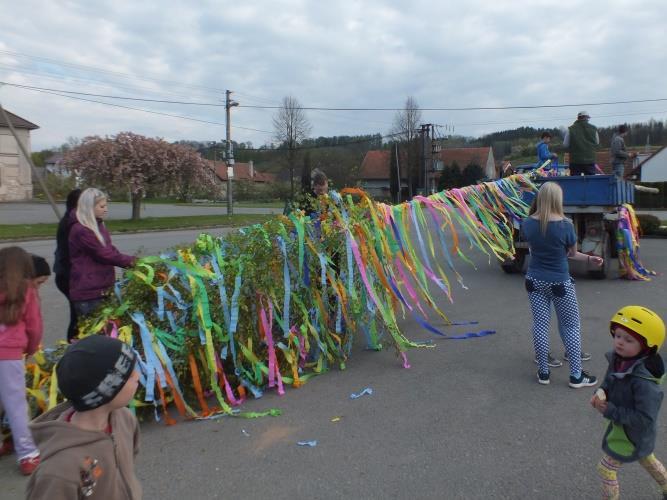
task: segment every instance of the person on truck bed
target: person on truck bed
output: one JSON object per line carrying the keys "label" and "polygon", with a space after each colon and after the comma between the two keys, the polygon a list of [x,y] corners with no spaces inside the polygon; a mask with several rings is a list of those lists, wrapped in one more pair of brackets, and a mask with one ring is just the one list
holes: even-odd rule
{"label": "person on truck bed", "polygon": [[621,179],[624,177],[625,165],[626,160],[636,157],[636,153],[628,153],[626,147],[624,139],[628,131],[628,127],[625,125],[620,125],[614,134],[611,141],[610,153],[611,161],[614,173],[617,177]]}
{"label": "person on truck bed", "polygon": [[589,123],[590,115],[585,111],[580,111],[577,116],[577,120],[569,127],[565,135],[563,143],[568,150],[570,155],[569,161],[570,175],[595,175],[596,171],[595,164],[596,160],[595,153],[596,149],[599,144],[599,135],[596,127]]}

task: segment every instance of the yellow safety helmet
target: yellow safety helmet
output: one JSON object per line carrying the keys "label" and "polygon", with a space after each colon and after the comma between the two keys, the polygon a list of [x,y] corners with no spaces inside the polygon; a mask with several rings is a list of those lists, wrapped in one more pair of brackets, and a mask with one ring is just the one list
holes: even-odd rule
{"label": "yellow safety helmet", "polygon": [[642,306],[630,305],[632,306],[625,306],[615,313],[611,319],[610,330],[613,329],[614,323],[634,332],[644,338],[648,347],[655,347],[656,351],[660,349],[665,339],[665,325],[662,319],[654,312],[649,309]]}

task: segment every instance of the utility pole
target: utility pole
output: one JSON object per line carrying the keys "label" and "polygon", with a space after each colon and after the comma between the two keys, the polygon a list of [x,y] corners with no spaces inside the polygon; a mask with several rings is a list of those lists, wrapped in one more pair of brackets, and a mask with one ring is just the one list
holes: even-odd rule
{"label": "utility pole", "polygon": [[232,91],[226,89],[226,100],[225,104],[226,114],[226,144],[227,150],[226,154],[227,170],[227,214],[232,216],[233,212],[232,183],[232,179],[234,175],[234,161],[232,144],[231,139],[231,108],[239,105],[238,102],[232,101],[231,98]]}
{"label": "utility pole", "polygon": [[[430,137],[430,131],[433,124],[422,124],[420,129],[421,139],[422,144],[420,172],[420,177],[424,180],[421,184],[423,191],[423,196],[428,196],[429,186],[429,181],[427,165],[428,165],[427,158],[427,141]],[[431,154],[431,166],[432,164],[432,156]]]}

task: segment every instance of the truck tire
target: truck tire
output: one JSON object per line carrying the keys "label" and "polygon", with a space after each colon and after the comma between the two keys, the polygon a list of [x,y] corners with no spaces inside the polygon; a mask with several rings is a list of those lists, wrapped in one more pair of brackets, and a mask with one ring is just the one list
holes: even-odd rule
{"label": "truck tire", "polygon": [[513,261],[506,261],[501,264],[502,269],[506,273],[511,274],[522,273],[527,253],[526,249],[517,249]]}
{"label": "truck tire", "polygon": [[604,261],[602,267],[597,270],[589,270],[589,276],[594,279],[605,279],[609,276],[611,268],[612,252],[612,241],[607,232],[604,239],[602,251],[603,255],[601,255]]}

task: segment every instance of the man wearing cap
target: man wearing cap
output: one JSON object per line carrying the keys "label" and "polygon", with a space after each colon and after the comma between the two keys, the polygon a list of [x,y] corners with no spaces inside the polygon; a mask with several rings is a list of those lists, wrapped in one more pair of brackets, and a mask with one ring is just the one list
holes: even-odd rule
{"label": "man wearing cap", "polygon": [[577,120],[567,129],[563,143],[566,148],[568,148],[570,156],[569,163],[570,175],[595,175],[596,171],[595,166],[596,159],[595,154],[596,149],[599,144],[599,135],[596,127],[589,123],[590,115],[585,111],[580,111],[577,116]]}
{"label": "man wearing cap", "polygon": [[126,407],[133,397],[138,385],[139,374],[136,368],[137,358],[131,347],[117,339],[99,335],[91,335],[70,346],[55,368],[59,390],[68,400],[37,418],[31,426],[32,433],[39,444],[42,460],[28,483],[26,499],[30,500],[75,499],[84,498],[104,500],[139,500],[142,496],[142,489],[134,470],[134,458],[138,451],[139,430],[136,418]]}

